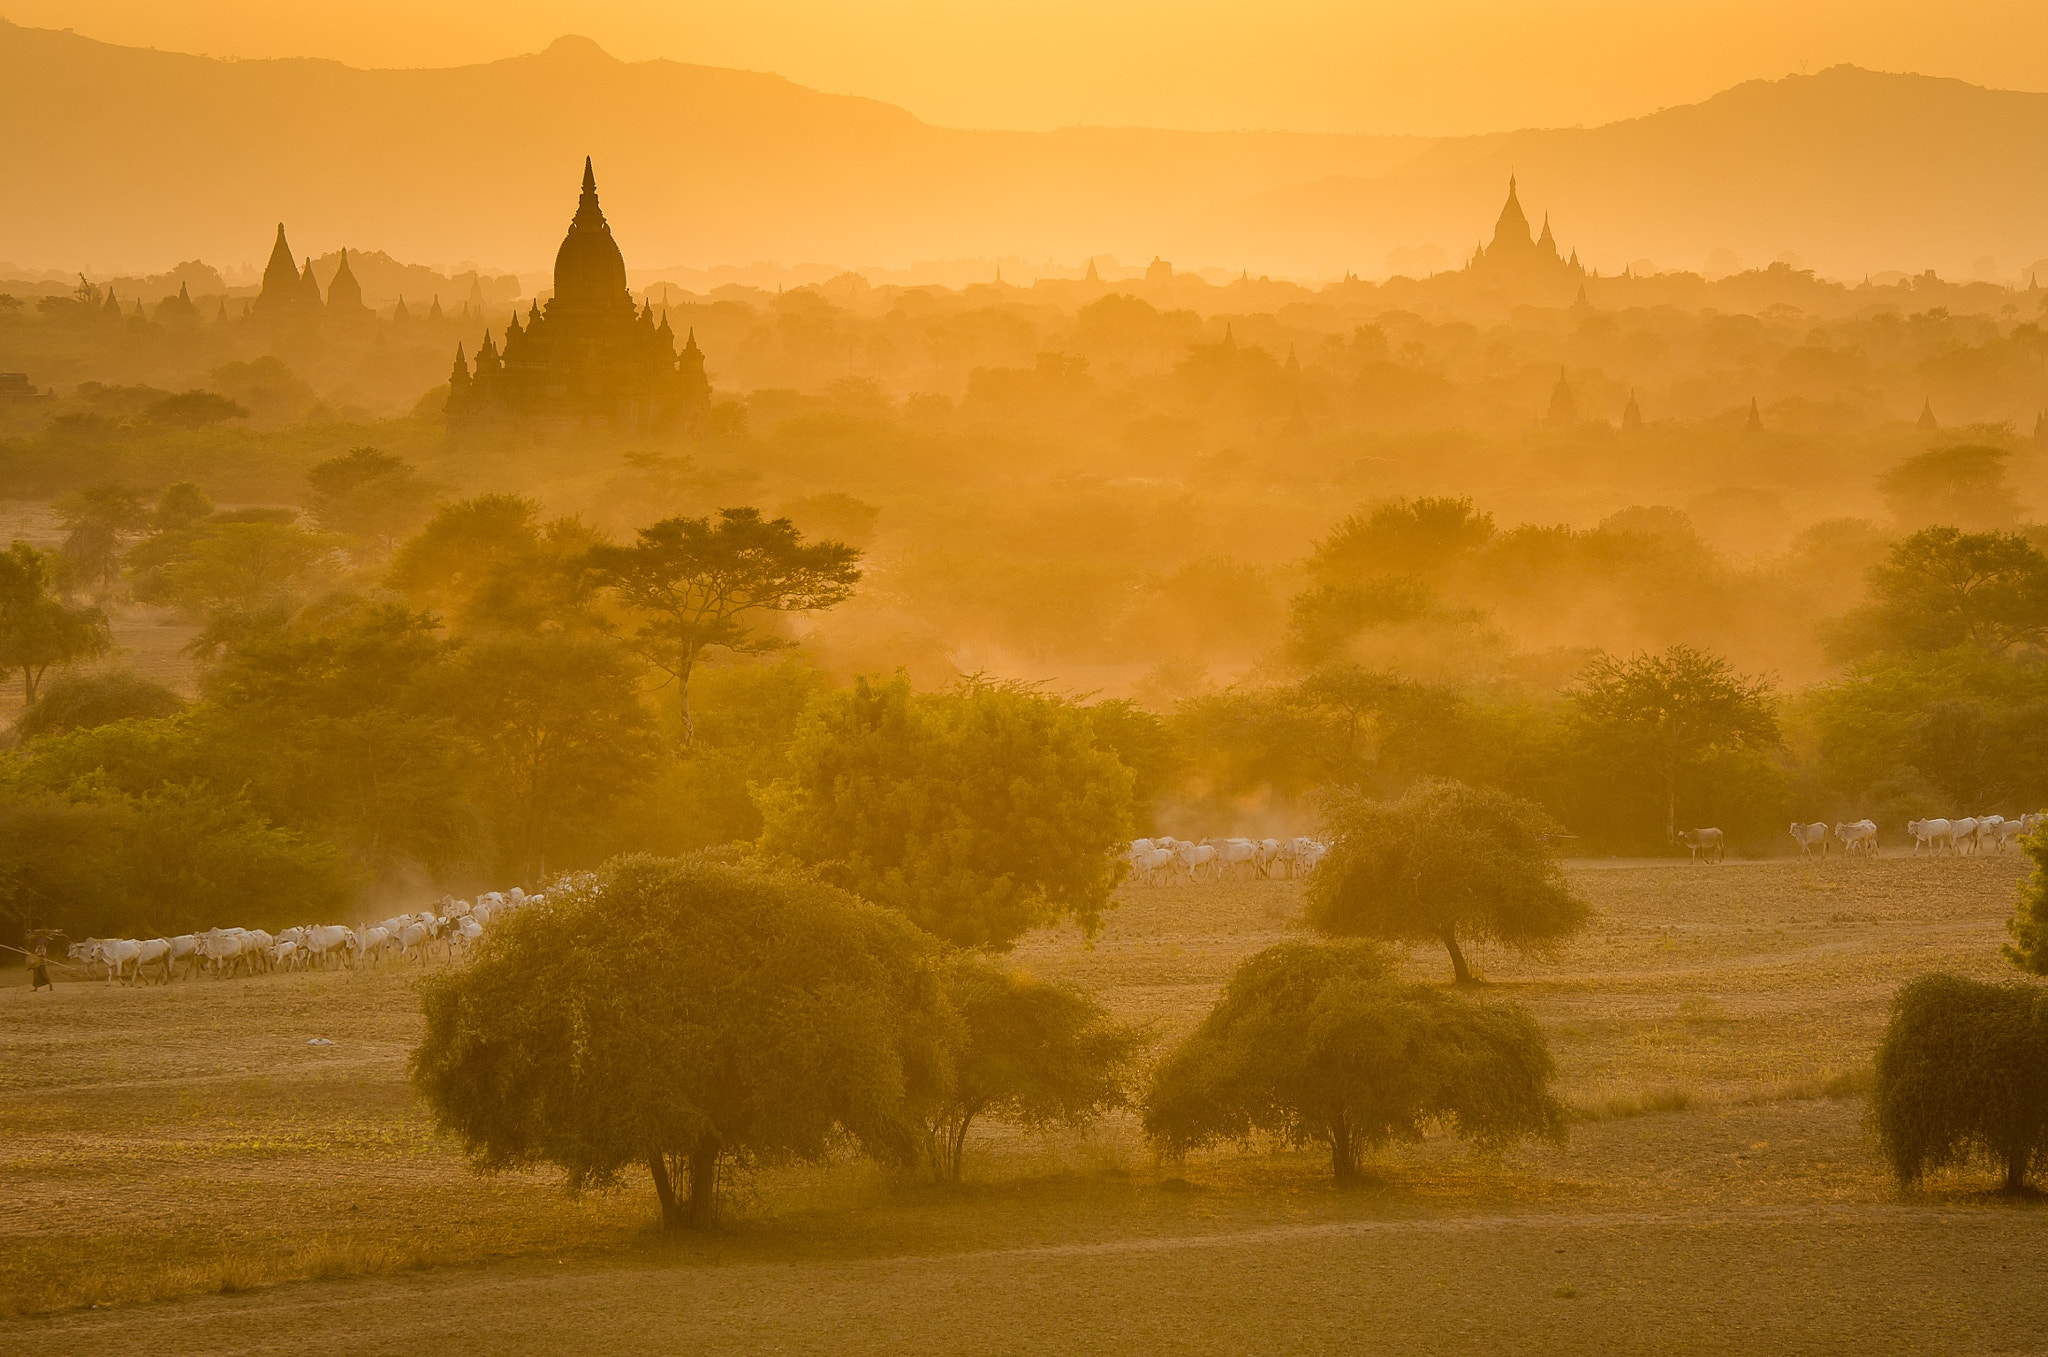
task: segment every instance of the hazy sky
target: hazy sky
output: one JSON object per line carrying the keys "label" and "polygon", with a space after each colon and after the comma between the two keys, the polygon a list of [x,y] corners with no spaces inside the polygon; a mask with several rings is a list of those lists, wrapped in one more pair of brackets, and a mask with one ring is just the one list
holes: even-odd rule
{"label": "hazy sky", "polygon": [[262,0],[0,0],[6,19],[113,41],[224,56],[328,56],[356,65],[454,65],[537,50],[562,33],[582,33],[629,60],[657,57],[776,72],[814,88],[886,99],[936,123],[1041,129],[1073,123],[1437,133],[1603,122],[1701,98],[1735,82],[1846,62],[2023,89],[2047,88],[2048,3],[2032,0],[1546,0],[852,0],[348,0],[320,5]]}

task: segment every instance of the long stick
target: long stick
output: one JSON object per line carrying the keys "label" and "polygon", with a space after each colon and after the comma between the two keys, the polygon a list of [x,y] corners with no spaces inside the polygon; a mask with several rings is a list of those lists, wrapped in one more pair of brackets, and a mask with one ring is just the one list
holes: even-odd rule
{"label": "long stick", "polygon": [[[83,969],[70,963],[56,960],[43,954],[40,958],[44,964],[57,966],[66,970]],[[38,954],[30,952],[25,949],[6,944],[0,944],[0,949],[12,951],[32,958],[37,958]]]}

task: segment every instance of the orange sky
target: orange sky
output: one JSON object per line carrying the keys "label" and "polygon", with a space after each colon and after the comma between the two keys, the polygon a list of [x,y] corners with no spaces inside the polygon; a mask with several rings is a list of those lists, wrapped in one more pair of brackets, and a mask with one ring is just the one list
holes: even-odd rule
{"label": "orange sky", "polygon": [[453,65],[539,49],[561,33],[584,33],[624,59],[660,57],[777,72],[811,87],[889,100],[934,123],[1041,129],[1076,123],[1186,127],[1456,133],[1607,121],[1701,98],[1738,81],[1847,62],[2021,89],[2047,88],[2048,4],[2024,0],[1553,0],[1540,4],[1502,0],[696,0],[370,0],[284,5],[264,0],[0,0],[5,19],[118,42],[227,56],[328,56],[356,65]]}

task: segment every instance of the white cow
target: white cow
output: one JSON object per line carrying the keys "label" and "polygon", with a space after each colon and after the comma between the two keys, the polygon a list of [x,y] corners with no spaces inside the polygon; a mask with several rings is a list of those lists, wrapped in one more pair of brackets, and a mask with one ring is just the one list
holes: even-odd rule
{"label": "white cow", "polygon": [[1834,828],[1834,835],[1841,844],[1845,853],[1873,853],[1877,846],[1877,828],[1874,822],[1866,818],[1852,823],[1837,823]]}
{"label": "white cow", "polygon": [[1979,821],[1973,817],[1962,817],[1950,821],[1950,841],[1952,849],[1960,854],[1967,847],[1974,852],[1976,846]]}
{"label": "white cow", "polygon": [[169,983],[171,967],[171,941],[164,938],[142,940],[139,946],[140,950],[136,959],[136,973],[139,978],[144,967],[162,966],[162,982]]}
{"label": "white cow", "polygon": [[1931,853],[1938,853],[1943,844],[1953,848],[1951,821],[1946,819],[1933,818],[1909,821],[1906,829],[1915,838],[1914,855],[1918,856],[1924,846]]}
{"label": "white cow", "polygon": [[1133,875],[1146,884],[1156,884],[1161,874],[1176,861],[1176,854],[1170,849],[1156,847],[1134,855],[1131,862]]}
{"label": "white cow", "polygon": [[1703,860],[1712,863],[1721,861],[1725,854],[1725,835],[1719,828],[1703,828],[1678,831],[1678,837],[1690,850],[1692,862],[1697,863]]}
{"label": "white cow", "polygon": [[311,965],[330,960],[346,962],[354,932],[342,925],[325,925],[305,928],[300,944]]}
{"label": "white cow", "polygon": [[1191,882],[1200,879],[1200,869],[1214,865],[1219,854],[1215,847],[1206,843],[1192,843],[1180,841],[1176,844],[1175,853],[1183,872]]}
{"label": "white cow", "polygon": [[1239,867],[1244,867],[1256,872],[1258,844],[1247,838],[1235,837],[1224,840],[1217,848],[1216,870],[1219,881],[1226,872]]}
{"label": "white cow", "polygon": [[139,975],[142,944],[134,939],[109,939],[96,941],[93,946],[94,959],[107,967],[106,983],[110,985],[118,976],[125,983],[132,983]]}
{"label": "white cow", "polygon": [[1804,824],[1793,822],[1788,830],[1798,846],[1801,858],[1807,858],[1816,855],[1825,856],[1828,847],[1829,825],[1819,822]]}
{"label": "white cow", "polygon": [[2000,819],[1995,828],[1995,847],[2000,853],[2004,852],[2008,845],[2018,839],[2024,831],[2021,820]]}

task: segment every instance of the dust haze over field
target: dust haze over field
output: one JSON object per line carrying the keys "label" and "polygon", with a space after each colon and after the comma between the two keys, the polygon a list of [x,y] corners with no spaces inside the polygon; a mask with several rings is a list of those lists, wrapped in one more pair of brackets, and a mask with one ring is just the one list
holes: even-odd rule
{"label": "dust haze over field", "polygon": [[927,1350],[974,1331],[990,1351],[1328,1351],[2022,1351],[2034,1340],[2048,1128],[2048,504],[2048,99],[2010,55],[2044,34],[1990,5],[1854,21],[1825,3],[1636,15],[1622,45],[1597,5],[1283,6],[1184,14],[1129,0],[1053,42],[1053,9],[706,5],[687,28],[655,6],[366,9],[354,25],[223,1],[170,10],[34,0],[0,30],[0,948],[2,1314],[39,1352],[124,1344],[254,1352],[333,1328],[363,1350]]}

